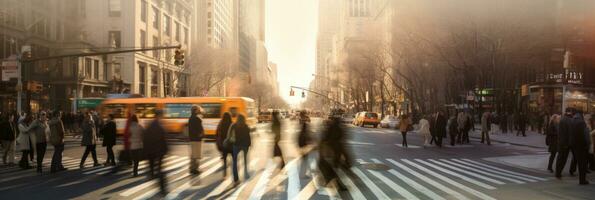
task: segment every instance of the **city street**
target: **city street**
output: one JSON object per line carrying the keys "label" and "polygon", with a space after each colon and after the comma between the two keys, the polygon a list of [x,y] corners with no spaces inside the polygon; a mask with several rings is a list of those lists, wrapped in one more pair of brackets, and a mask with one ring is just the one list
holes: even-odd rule
{"label": "city street", "polygon": [[[350,171],[337,170],[341,181],[349,190],[337,192],[334,188],[324,188],[300,167],[296,145],[293,139],[296,135],[297,122],[286,120],[281,143],[287,165],[281,170],[276,170],[277,164],[271,160],[272,150],[272,139],[268,131],[269,124],[259,124],[257,131],[253,132],[253,145],[248,157],[250,178],[233,188],[231,176],[222,178],[222,163],[213,141],[205,142],[199,176],[188,175],[187,145],[179,140],[170,140],[170,154],[166,156],[164,169],[167,173],[169,194],[165,199],[325,199],[337,197],[343,199],[548,199],[587,199],[595,193],[594,186],[579,186],[577,178],[568,176],[566,169],[563,180],[556,180],[546,169],[545,165],[539,166],[547,157],[545,149],[494,142],[490,147],[472,138],[471,144],[452,147],[446,144],[443,148],[431,147],[422,147],[422,138],[415,133],[409,135],[409,148],[401,148],[401,135],[396,130],[354,127],[347,124],[350,137],[347,142],[354,155],[355,164]],[[158,199],[158,183],[144,176],[145,163],[141,163],[140,175],[133,178],[129,169],[113,174],[106,174],[110,167],[91,167],[92,159],[88,158],[86,168],[79,169],[78,165],[83,151],[75,138],[69,137],[63,161],[68,171],[50,174],[47,166],[53,151],[47,151],[44,172],[41,176],[33,170],[22,171],[15,167],[0,169],[0,187],[2,199],[40,199],[46,197],[56,199]],[[313,119],[312,128],[316,136],[321,130],[322,119]],[[106,158],[104,148],[97,146],[99,160],[102,164]],[[592,175],[588,179],[595,181]]]}

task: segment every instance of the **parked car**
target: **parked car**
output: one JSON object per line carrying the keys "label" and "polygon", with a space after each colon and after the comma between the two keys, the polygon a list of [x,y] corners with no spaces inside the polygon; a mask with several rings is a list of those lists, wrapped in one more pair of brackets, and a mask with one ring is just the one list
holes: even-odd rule
{"label": "parked car", "polygon": [[341,119],[342,123],[352,123],[355,117],[355,115],[353,114],[343,114]]}
{"label": "parked car", "polygon": [[391,115],[386,115],[380,122],[380,127],[385,128],[396,128],[399,123],[399,118],[397,116]]}
{"label": "parked car", "polygon": [[366,125],[371,125],[375,128],[379,125],[380,121],[378,113],[372,112],[359,112],[356,116],[354,122],[355,120],[355,125],[358,126],[364,127]]}

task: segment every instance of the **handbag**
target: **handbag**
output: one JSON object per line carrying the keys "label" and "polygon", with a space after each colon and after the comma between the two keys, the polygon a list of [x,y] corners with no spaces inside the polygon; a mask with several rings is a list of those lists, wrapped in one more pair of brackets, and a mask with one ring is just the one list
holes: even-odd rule
{"label": "handbag", "polygon": [[229,129],[228,128],[228,132],[227,136],[223,142],[223,146],[228,149],[230,149],[233,145],[235,142],[235,132],[234,125],[231,125]]}

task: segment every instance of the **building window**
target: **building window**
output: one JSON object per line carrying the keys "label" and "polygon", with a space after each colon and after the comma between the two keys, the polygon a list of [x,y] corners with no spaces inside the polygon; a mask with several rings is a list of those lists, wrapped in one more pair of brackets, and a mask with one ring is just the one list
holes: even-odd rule
{"label": "building window", "polygon": [[187,44],[188,44],[189,40],[188,36],[189,38],[189,33],[187,28],[184,28],[184,43]]}
{"label": "building window", "polygon": [[170,36],[171,34],[171,21],[169,16],[168,15],[164,15],[163,26],[163,33],[164,31],[165,35]]}
{"label": "building window", "polygon": [[119,31],[109,31],[108,34],[109,38],[108,43],[110,47],[119,48],[121,47],[121,32]]}
{"label": "building window", "polygon": [[180,24],[181,23],[177,22],[175,24],[175,40],[177,41],[181,41],[180,38]]}
{"label": "building window", "polygon": [[139,94],[144,95],[146,95],[146,90],[145,86],[146,80],[146,64],[141,62],[139,62]]}
{"label": "building window", "polygon": [[121,0],[109,0],[108,5],[109,9],[109,16],[112,17],[120,17],[121,15]]}
{"label": "building window", "polygon": [[92,75],[92,59],[88,58],[85,58],[85,68],[84,72],[85,74],[85,78],[89,78],[90,79]]}
{"label": "building window", "polygon": [[[143,30],[141,30],[140,33],[140,42],[141,48],[146,48],[146,32]],[[146,53],[144,50],[143,53]]]}
{"label": "building window", "polygon": [[155,7],[153,7],[153,13],[152,11],[153,17],[153,26],[155,29],[159,29],[159,18],[160,14],[159,13],[159,9]]}
{"label": "building window", "polygon": [[[153,36],[153,45],[154,47],[158,47],[159,45],[159,40],[157,36]],[[159,50],[153,50],[153,57],[157,59],[159,59],[160,55],[159,57]]]}
{"label": "building window", "polygon": [[94,60],[94,63],[93,68],[94,66],[93,75],[94,79],[99,80],[99,71],[100,73],[99,66],[99,62],[98,60]]}
{"label": "building window", "polygon": [[151,84],[154,85],[158,85],[158,77],[159,73],[157,67],[158,66],[152,65],[151,66]]}
{"label": "building window", "polygon": [[147,2],[145,0],[141,0],[141,13],[140,11],[141,17],[141,21],[146,23],[147,21]]}

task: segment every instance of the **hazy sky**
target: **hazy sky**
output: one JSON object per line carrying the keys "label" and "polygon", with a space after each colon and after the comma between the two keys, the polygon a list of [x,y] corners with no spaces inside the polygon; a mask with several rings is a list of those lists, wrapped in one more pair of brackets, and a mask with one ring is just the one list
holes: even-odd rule
{"label": "hazy sky", "polygon": [[315,69],[315,62],[316,40],[318,17],[318,5],[317,0],[266,0],[266,45],[268,52],[268,60],[278,64],[278,71],[279,91],[281,96],[290,104],[297,104],[302,100],[301,95],[301,91],[296,90],[296,96],[292,97],[289,96],[290,86],[308,87]]}

